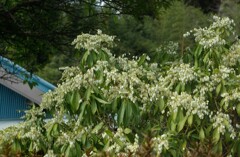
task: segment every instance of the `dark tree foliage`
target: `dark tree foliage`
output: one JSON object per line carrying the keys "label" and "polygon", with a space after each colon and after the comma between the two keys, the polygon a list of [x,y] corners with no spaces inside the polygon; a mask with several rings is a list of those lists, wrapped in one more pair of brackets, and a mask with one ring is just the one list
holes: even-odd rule
{"label": "dark tree foliage", "polygon": [[192,6],[201,8],[204,13],[218,13],[221,3],[222,0],[184,0],[187,5],[192,5]]}
{"label": "dark tree foliage", "polygon": [[148,1],[142,0],[117,0],[115,1],[109,0],[36,0],[0,0],[0,55],[5,56],[28,68],[31,71],[37,71],[38,68],[46,64],[52,56],[58,53],[63,53],[67,54],[72,49],[69,49],[71,42],[76,36],[82,32],[92,32],[99,28],[103,27],[107,17],[111,15],[126,14],[133,15],[137,18],[141,19],[145,15],[155,17],[160,7],[168,7],[173,0],[152,0]]}

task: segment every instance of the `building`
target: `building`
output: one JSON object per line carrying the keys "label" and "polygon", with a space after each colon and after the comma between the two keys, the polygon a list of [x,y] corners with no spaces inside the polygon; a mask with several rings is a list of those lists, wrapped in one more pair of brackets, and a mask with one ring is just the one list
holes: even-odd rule
{"label": "building", "polygon": [[[24,115],[24,111],[30,108],[33,103],[38,104],[38,105],[41,103],[42,95],[48,91],[52,90],[56,87],[39,77],[35,75],[33,75],[28,72],[23,68],[15,64],[11,61],[5,58],[0,56],[0,129],[5,128],[5,127],[18,122],[21,121],[21,117]],[[31,89],[30,85],[35,85]]]}

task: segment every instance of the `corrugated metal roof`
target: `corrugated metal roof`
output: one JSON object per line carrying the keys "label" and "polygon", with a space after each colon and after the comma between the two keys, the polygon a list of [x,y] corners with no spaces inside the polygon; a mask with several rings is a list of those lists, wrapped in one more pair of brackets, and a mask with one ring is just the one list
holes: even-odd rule
{"label": "corrugated metal roof", "polygon": [[0,63],[3,68],[8,72],[13,74],[19,78],[23,80],[26,80],[37,83],[36,88],[37,88],[43,92],[47,92],[47,91],[55,89],[56,87],[48,82],[39,77],[35,75],[30,74],[27,70],[11,61],[8,59],[1,56],[0,57]]}

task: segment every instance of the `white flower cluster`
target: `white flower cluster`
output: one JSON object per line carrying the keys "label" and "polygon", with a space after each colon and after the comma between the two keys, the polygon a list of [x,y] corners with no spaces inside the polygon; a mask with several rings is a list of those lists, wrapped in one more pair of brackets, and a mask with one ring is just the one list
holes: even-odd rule
{"label": "white flower cluster", "polygon": [[171,41],[168,42],[164,44],[159,46],[156,50],[156,52],[161,53],[166,53],[170,55],[178,54],[177,53],[177,51],[179,47],[178,43]]}
{"label": "white flower cluster", "polygon": [[73,129],[71,132],[70,130],[67,132],[60,132],[60,134],[57,139],[56,144],[59,145],[63,145],[67,143],[70,143],[68,144],[72,145],[77,141],[81,141],[81,137],[82,138],[84,134],[88,134],[91,133],[92,129],[92,126],[85,127],[76,125],[77,126],[71,125],[75,127]]}
{"label": "white flower cluster", "polygon": [[235,74],[235,72],[233,68],[230,68],[222,65],[217,68],[219,69],[215,69],[212,73],[209,71],[209,74],[206,74],[200,71],[198,71],[196,76],[198,76],[198,79],[197,77],[199,83],[194,90],[193,93],[198,93],[202,96],[204,96],[207,92],[211,92],[216,89],[220,82],[224,80],[228,80],[229,79],[231,74]]}
{"label": "white flower cluster", "polygon": [[[113,138],[119,139],[120,141],[124,143],[128,141],[127,140],[124,135],[123,129],[122,128],[118,128],[116,133],[115,133]],[[120,151],[122,148],[119,144],[113,141],[114,139],[113,140],[112,139],[113,143],[113,144],[107,148],[107,151],[110,152],[115,152],[116,154],[120,153]]]}
{"label": "white flower cluster", "polygon": [[125,149],[125,150],[130,152],[131,154],[135,155],[137,152],[139,148],[139,137],[136,133],[135,136],[134,142],[132,145],[131,143],[127,144],[126,148]]}
{"label": "white flower cluster", "polygon": [[196,87],[193,92],[195,94],[197,93],[200,94],[203,98],[207,92],[212,92],[214,89],[216,83],[213,80],[212,82],[211,76],[205,75],[207,74],[202,74],[201,70],[200,72],[199,70],[197,76],[199,77],[196,79],[199,79],[199,83]]}
{"label": "white flower cluster", "polygon": [[196,43],[197,42],[205,48],[203,49],[210,49],[208,48],[218,47],[223,45],[227,43],[226,42],[224,38],[225,37],[225,33],[228,34],[226,33],[234,34],[233,28],[235,22],[227,17],[221,18],[217,16],[213,16],[213,20],[214,20],[213,24],[209,27],[201,28],[196,28],[193,30],[184,34],[184,37],[186,37],[192,33],[192,31],[195,38]]}
{"label": "white flower cluster", "polygon": [[239,41],[231,47],[229,52],[223,55],[223,64],[226,66],[230,66],[230,67],[234,66],[238,63],[240,62],[240,41]]}
{"label": "white flower cluster", "polygon": [[[112,138],[108,136],[104,133],[103,137],[106,138],[106,136],[111,143],[111,147],[110,145],[107,149],[107,152],[109,152],[120,155],[121,156],[129,156],[126,154],[131,153],[133,155],[135,155],[137,152],[139,148],[139,138],[137,134],[135,136],[134,143],[129,142],[129,141],[124,133],[123,129],[122,128],[118,128],[116,133],[114,134],[113,138]],[[120,143],[115,140],[119,140],[121,143],[122,144],[118,144]],[[122,151],[123,150],[125,151]]]}
{"label": "white flower cluster", "polygon": [[169,148],[169,144],[168,140],[169,136],[166,134],[164,134],[158,137],[154,137],[152,140],[153,144],[153,150],[157,153],[157,157],[158,156],[162,153],[163,149],[167,149]]}
{"label": "white flower cluster", "polygon": [[235,70],[234,72],[234,69],[226,67],[222,65],[211,75],[210,76],[210,81],[212,82],[211,84],[215,85],[219,84],[222,80],[229,79],[230,75],[230,74],[234,74]]}
{"label": "white flower cluster", "polygon": [[193,97],[190,95],[184,92],[182,92],[179,96],[175,91],[168,102],[168,105],[172,107],[171,108],[173,112],[177,112],[179,108],[186,110],[186,115],[193,115],[197,114],[200,119],[203,119],[204,117],[204,115],[208,115],[209,112],[208,107],[208,101],[206,101],[205,102],[204,97]]}
{"label": "white flower cluster", "polygon": [[240,89],[238,88],[234,89],[233,89],[229,92],[222,93],[221,96],[223,98],[222,101],[225,105],[227,107],[230,105],[228,104],[232,104],[232,109],[235,110],[236,108],[236,101],[239,102],[240,102]]}
{"label": "white flower cluster", "polygon": [[233,73],[234,73],[234,69],[226,67],[222,65],[218,67],[220,68],[219,69],[222,81],[223,80],[229,78],[230,74]]}
{"label": "white flower cluster", "polygon": [[179,81],[183,83],[186,83],[195,79],[196,77],[196,75],[194,71],[194,67],[191,67],[190,64],[186,64],[182,63],[180,65],[178,64],[174,65],[169,69],[167,73],[167,77],[165,79],[171,80],[171,82]]}
{"label": "white flower cluster", "polygon": [[33,141],[38,141],[42,135],[41,130],[41,128],[34,126],[32,126],[27,133],[22,136],[22,138],[28,138],[32,140]]}
{"label": "white flower cluster", "polygon": [[230,136],[233,140],[236,136],[236,133],[232,125],[231,126],[232,121],[229,116],[230,115],[221,112],[217,112],[212,118],[213,124],[213,128],[217,128],[218,132],[222,134],[223,136],[227,130],[230,134]]}
{"label": "white flower cluster", "polygon": [[72,45],[75,45],[75,48],[78,49],[85,49],[89,51],[95,51],[97,54],[99,49],[102,49],[108,52],[109,52],[109,48],[113,46],[113,42],[115,37],[113,36],[111,36],[104,34],[103,35],[101,30],[98,30],[97,33],[97,35],[86,34],[82,34],[78,36],[77,37],[72,43]]}
{"label": "white flower cluster", "polygon": [[48,150],[47,154],[44,155],[44,157],[58,157],[54,154],[53,150]]}

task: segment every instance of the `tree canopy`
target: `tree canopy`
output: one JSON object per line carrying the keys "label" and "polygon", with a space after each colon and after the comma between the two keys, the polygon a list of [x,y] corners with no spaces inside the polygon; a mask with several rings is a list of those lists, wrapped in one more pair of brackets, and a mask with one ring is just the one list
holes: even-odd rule
{"label": "tree canopy", "polygon": [[124,0],[111,1],[111,0],[47,0],[18,0],[14,1],[10,0],[5,0],[0,2],[0,47],[1,55],[6,56],[25,66],[27,66],[30,71],[36,71],[41,65],[45,65],[54,54],[59,53],[68,53],[71,41],[81,32],[92,32],[103,26],[107,17],[112,15],[127,14],[135,16],[137,18],[141,18],[146,15],[154,17],[161,7],[168,7],[173,0],[156,0],[146,1],[142,0],[138,1]]}

